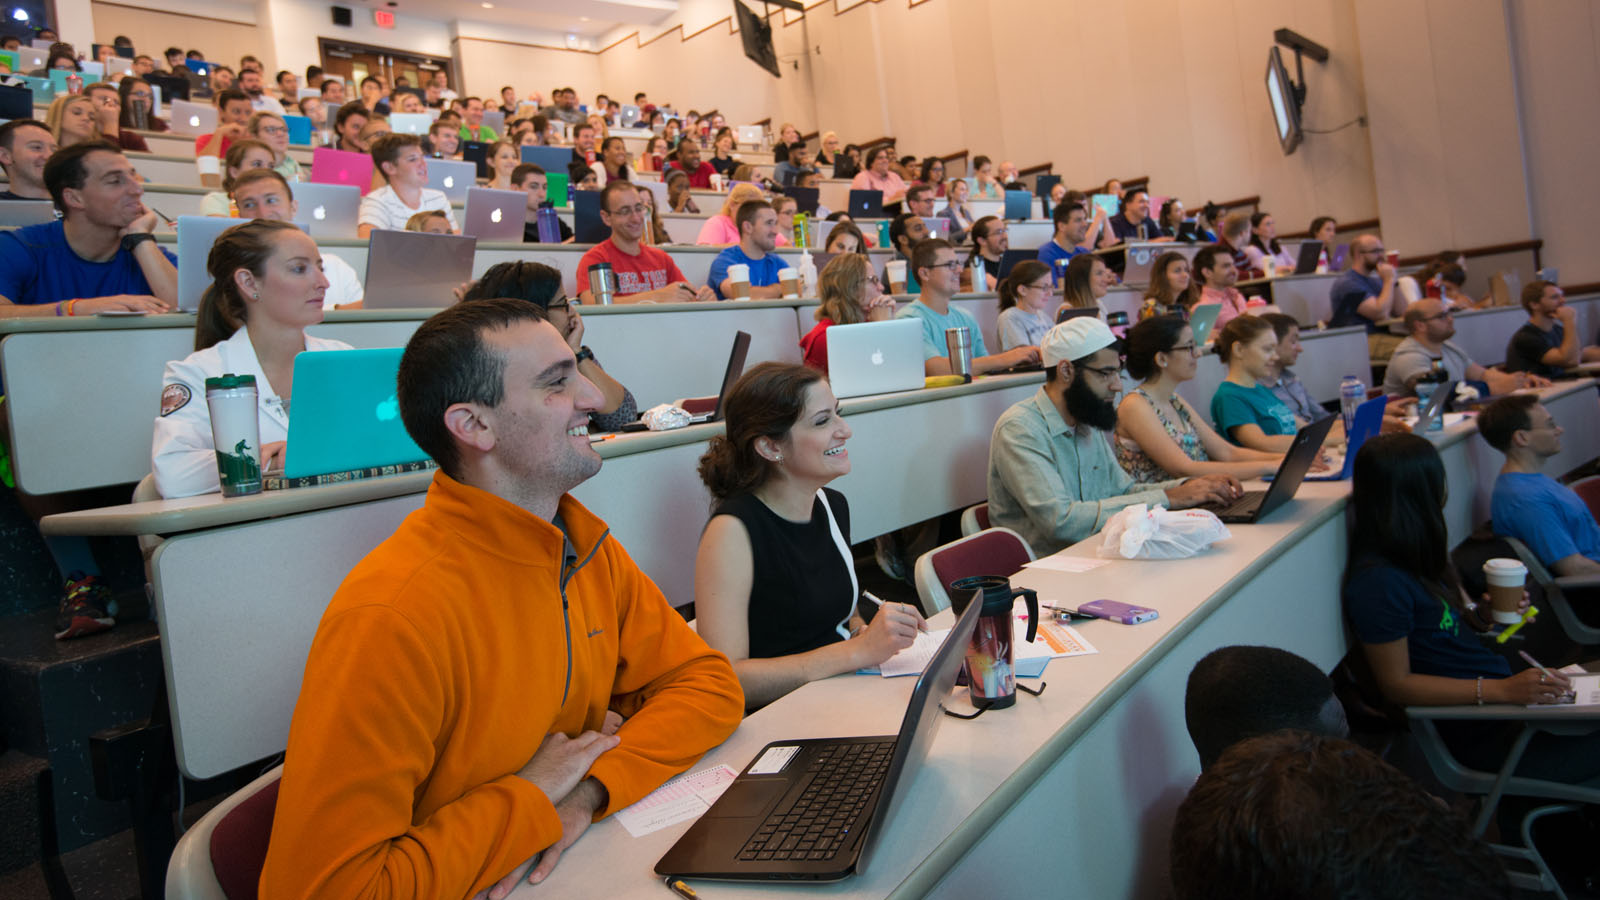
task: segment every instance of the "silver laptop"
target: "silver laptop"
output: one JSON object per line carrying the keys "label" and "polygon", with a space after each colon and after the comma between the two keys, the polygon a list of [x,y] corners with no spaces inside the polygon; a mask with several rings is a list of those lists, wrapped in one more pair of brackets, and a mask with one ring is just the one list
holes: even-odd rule
{"label": "silver laptop", "polygon": [[195,136],[212,134],[216,131],[218,122],[218,112],[214,106],[176,99],[172,101],[170,124],[172,130],[177,133]]}
{"label": "silver laptop", "polygon": [[203,294],[212,282],[207,266],[209,255],[217,239],[224,231],[247,220],[227,217],[182,215],[177,218],[178,290],[178,310],[185,312],[196,312]]}
{"label": "silver laptop", "polygon": [[428,187],[441,191],[452,205],[462,204],[466,202],[468,192],[476,183],[476,163],[438,159],[429,159],[427,163],[428,173]]}
{"label": "silver laptop", "polygon": [[471,279],[473,261],[477,239],[469,236],[447,235],[378,229],[371,232],[368,249],[364,305],[366,309],[423,308],[443,308],[454,303],[454,290]]}
{"label": "silver laptop", "polygon": [[394,113],[388,116],[392,133],[401,133],[426,136],[432,123],[432,117],[425,113]]}
{"label": "silver laptop", "polygon": [[355,238],[357,234],[357,222],[361,198],[360,188],[354,185],[325,184],[302,182],[292,186],[297,208],[292,221],[315,238]]}
{"label": "silver laptop", "polygon": [[491,129],[498,135],[505,136],[505,122],[506,118],[504,113],[498,110],[486,110],[483,117],[482,126]]}
{"label": "silver laptop", "polygon": [[18,74],[23,74],[46,67],[48,58],[48,46],[43,48],[35,47],[20,48],[16,51],[19,59]]}
{"label": "silver laptop", "polygon": [[15,228],[48,223],[55,221],[57,217],[53,200],[11,200],[0,202],[0,227]]}
{"label": "silver laptop", "polygon": [[521,242],[523,238],[528,194],[519,190],[503,190],[475,187],[468,189],[462,233],[486,242]]}
{"label": "silver laptop", "polygon": [[620,127],[631,128],[636,127],[640,122],[642,114],[640,107],[630,104],[625,104],[620,107]]}
{"label": "silver laptop", "polygon": [[834,395],[839,398],[853,397],[919,389],[924,386],[923,324],[918,317],[848,325],[834,325],[827,330],[828,372]]}
{"label": "silver laptop", "polygon": [[764,139],[765,131],[761,125],[744,125],[737,128],[738,144],[747,145],[758,148]]}

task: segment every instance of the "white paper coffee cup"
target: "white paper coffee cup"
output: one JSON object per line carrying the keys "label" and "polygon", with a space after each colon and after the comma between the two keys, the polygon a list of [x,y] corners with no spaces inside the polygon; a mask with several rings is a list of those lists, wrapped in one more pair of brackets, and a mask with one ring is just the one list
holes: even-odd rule
{"label": "white paper coffee cup", "polygon": [[1496,558],[1485,561],[1483,568],[1493,611],[1493,620],[1498,623],[1511,624],[1521,621],[1522,615],[1518,612],[1523,597],[1528,570],[1520,560],[1507,558]]}
{"label": "white paper coffee cup", "polygon": [[907,263],[903,260],[892,260],[886,264],[886,273],[890,286],[890,294],[905,294],[907,282],[906,283]]}
{"label": "white paper coffee cup", "polygon": [[744,264],[731,264],[727,270],[727,277],[731,284],[730,299],[749,299],[750,293],[750,285],[749,266]]}
{"label": "white paper coffee cup", "polygon": [[778,278],[785,299],[797,299],[799,295],[799,271],[791,267],[785,267],[778,272]]}

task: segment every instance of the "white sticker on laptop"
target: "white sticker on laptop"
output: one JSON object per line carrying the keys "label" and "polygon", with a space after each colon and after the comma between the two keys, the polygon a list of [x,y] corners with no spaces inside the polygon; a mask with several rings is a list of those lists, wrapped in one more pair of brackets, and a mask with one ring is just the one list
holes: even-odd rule
{"label": "white sticker on laptop", "polygon": [[769,747],[747,771],[747,774],[759,775],[764,774],[775,774],[781,772],[792,758],[798,753],[799,746],[795,745]]}

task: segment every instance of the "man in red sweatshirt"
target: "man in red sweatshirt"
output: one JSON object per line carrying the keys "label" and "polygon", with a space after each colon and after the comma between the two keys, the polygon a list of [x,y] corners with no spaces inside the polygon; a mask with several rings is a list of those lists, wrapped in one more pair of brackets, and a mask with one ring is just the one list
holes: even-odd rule
{"label": "man in red sweatshirt", "polygon": [[541,881],[593,820],[635,802],[725,739],[742,719],[743,694],[729,661],[697,637],[597,518],[567,493],[602,466],[587,436],[588,418],[602,396],[578,371],[570,347],[534,304],[504,299],[458,303],[424,322],[408,343],[397,378],[400,413],[413,439],[441,465],[423,505],[353,570],[331,600],[311,647],[289,737],[280,796],[260,888],[260,897],[468,897],[485,890],[497,900],[527,871],[530,881]]}

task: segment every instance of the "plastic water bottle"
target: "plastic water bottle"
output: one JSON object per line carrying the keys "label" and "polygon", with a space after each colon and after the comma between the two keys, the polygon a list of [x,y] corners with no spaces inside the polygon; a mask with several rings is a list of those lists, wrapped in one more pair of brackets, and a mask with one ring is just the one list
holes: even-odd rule
{"label": "plastic water bottle", "polygon": [[1349,374],[1342,379],[1339,392],[1342,417],[1346,435],[1351,432],[1356,410],[1365,398],[1366,389],[1364,384],[1357,375]]}
{"label": "plastic water bottle", "polygon": [[560,236],[558,214],[550,203],[547,201],[539,207],[536,216],[537,233],[541,243],[560,243]]}
{"label": "plastic water bottle", "polygon": [[818,297],[818,271],[809,248],[803,250],[799,269],[801,278],[802,290],[801,297]]}

